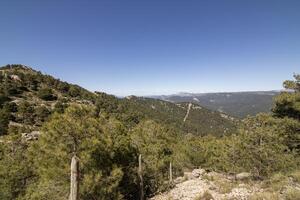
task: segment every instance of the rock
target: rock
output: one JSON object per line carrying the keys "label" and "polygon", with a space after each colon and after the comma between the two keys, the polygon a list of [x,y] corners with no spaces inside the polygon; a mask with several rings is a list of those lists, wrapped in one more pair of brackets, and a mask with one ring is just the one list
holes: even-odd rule
{"label": "rock", "polygon": [[248,189],[244,188],[233,188],[232,190],[227,196],[228,199],[232,199],[247,200],[250,194],[250,191]]}
{"label": "rock", "polygon": [[194,179],[196,178],[193,176],[192,172],[184,172],[184,175],[185,179],[189,180]]}
{"label": "rock", "polygon": [[40,132],[38,131],[33,131],[30,133],[22,133],[21,136],[22,134],[22,139],[25,139],[23,140],[28,141],[37,140],[40,134]]}
{"label": "rock", "polygon": [[218,188],[214,185],[210,185],[212,186],[209,186],[209,190],[216,190]]}
{"label": "rock", "polygon": [[21,80],[18,75],[11,75],[10,78],[15,81],[21,81]]}
{"label": "rock", "polygon": [[185,178],[183,177],[177,177],[174,181],[175,184],[181,183],[185,181]]}
{"label": "rock", "polygon": [[198,178],[205,173],[205,170],[203,169],[195,169],[192,171],[192,175],[196,178]]}
{"label": "rock", "polygon": [[9,126],[22,127],[24,127],[24,124],[18,123],[11,121],[9,121]]}
{"label": "rock", "polygon": [[243,180],[248,179],[252,176],[251,173],[245,172],[243,172],[236,175],[236,180]]}

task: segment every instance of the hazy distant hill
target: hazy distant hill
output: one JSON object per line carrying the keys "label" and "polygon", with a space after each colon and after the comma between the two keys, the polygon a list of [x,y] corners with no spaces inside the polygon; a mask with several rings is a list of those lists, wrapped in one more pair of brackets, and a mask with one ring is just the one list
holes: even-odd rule
{"label": "hazy distant hill", "polygon": [[0,135],[6,135],[9,131],[23,133],[38,130],[53,112],[64,112],[64,109],[71,104],[84,104],[92,106],[100,113],[115,117],[129,127],[134,126],[144,119],[150,119],[162,124],[175,128],[185,133],[191,133],[197,135],[208,135],[206,134],[221,135],[235,132],[237,120],[222,113],[206,109],[196,104],[180,103],[175,104],[170,102],[148,98],[142,98],[131,96],[123,99],[100,92],[91,92],[77,85],[67,83],[48,75],[43,74],[28,67],[21,65],[8,65],[0,68],[0,112],[2,120],[0,120]]}
{"label": "hazy distant hill", "polygon": [[248,115],[254,115],[260,112],[270,112],[272,105],[272,100],[275,95],[279,94],[279,91],[257,91],[253,92],[239,92],[217,93],[201,93],[197,94],[189,93],[183,93],[172,95],[151,96],[155,98],[177,103],[180,102],[192,102],[203,106],[209,109],[224,112],[230,115],[241,118],[245,117]]}

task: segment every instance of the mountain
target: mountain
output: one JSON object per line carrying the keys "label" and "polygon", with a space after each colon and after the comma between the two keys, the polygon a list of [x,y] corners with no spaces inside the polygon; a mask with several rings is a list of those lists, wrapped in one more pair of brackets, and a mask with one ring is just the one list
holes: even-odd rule
{"label": "mountain", "polygon": [[172,126],[182,130],[186,133],[192,133],[195,135],[204,135],[211,134],[220,136],[225,134],[229,134],[235,132],[236,126],[238,122],[236,119],[223,113],[216,111],[212,111],[205,108],[196,104],[183,102],[174,104],[166,101],[140,97],[131,96],[126,98],[122,101],[129,104],[135,110],[139,110],[145,114],[149,118],[167,124],[172,124]]}
{"label": "mountain", "polygon": [[125,98],[120,98],[100,92],[91,92],[79,86],[62,81],[49,75],[45,75],[26,66],[22,65],[8,65],[0,68],[0,105],[2,118],[0,121],[0,135],[4,135],[10,132],[18,132],[22,133],[27,132],[37,131],[49,117],[52,113],[57,112],[63,113],[65,108],[72,104],[83,104],[93,106],[96,112],[103,115],[107,114],[123,122],[129,127],[134,126],[143,120],[149,119],[176,129],[184,133],[190,133],[196,135],[207,135],[209,134],[221,136],[225,134],[235,133],[237,120],[223,113],[209,110],[203,107],[193,103],[173,103],[157,99],[130,96]]}
{"label": "mountain", "polygon": [[243,118],[249,115],[254,115],[260,112],[270,112],[272,105],[273,97],[279,94],[279,91],[255,91],[251,92],[235,92],[213,93],[182,93],[171,95],[151,96],[151,98],[159,99],[167,101],[176,103],[183,102],[191,102],[205,107],[212,110],[223,112],[229,115],[239,118]]}

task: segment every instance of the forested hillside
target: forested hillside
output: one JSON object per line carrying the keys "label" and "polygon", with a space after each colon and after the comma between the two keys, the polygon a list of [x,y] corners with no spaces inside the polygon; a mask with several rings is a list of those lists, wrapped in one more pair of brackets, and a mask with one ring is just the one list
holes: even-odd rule
{"label": "forested hillside", "polygon": [[[134,200],[140,198],[141,188],[138,173],[138,156],[142,154],[143,176],[143,190],[146,198],[172,188],[173,184],[169,182],[169,167],[172,162],[173,177],[182,176],[184,171],[200,166],[206,170],[232,174],[247,172],[251,174],[254,181],[270,181],[277,174],[287,177],[293,175],[293,184],[299,184],[300,180],[299,170],[300,134],[300,76],[295,74],[295,80],[284,82],[285,88],[294,92],[282,92],[275,100],[271,114],[262,114],[248,118],[237,124],[236,120],[222,113],[210,111],[200,106],[190,103],[173,104],[165,101],[134,97],[119,99],[113,96],[98,92],[92,93],[78,86],[67,83],[20,65],[9,65],[0,69],[1,73],[0,109],[0,200],[38,200],[42,199],[59,200],[68,199],[70,191],[70,159],[76,155],[80,163],[79,194],[81,200],[112,200],[121,199]],[[280,188],[271,188],[269,193],[282,193]]]}
{"label": "forested hillside", "polygon": [[133,97],[131,98],[119,99],[114,96],[99,92],[93,93],[84,89],[79,86],[67,83],[36,71],[28,67],[20,65],[8,65],[0,69],[1,75],[0,79],[1,83],[0,103],[2,119],[1,125],[0,135],[6,134],[10,128],[13,133],[17,128],[19,132],[28,132],[38,129],[43,123],[52,113],[57,112],[62,113],[66,107],[71,104],[84,104],[96,107],[97,112],[106,113],[113,116],[131,126],[144,119],[149,119],[176,127],[186,133],[191,133],[197,135],[203,135],[212,134],[220,136],[230,132],[234,132],[237,121],[227,115],[217,112],[210,111],[199,106],[193,106],[187,120],[183,122],[185,116],[188,108],[186,103],[175,104],[159,100]]}
{"label": "forested hillside", "polygon": [[240,118],[244,118],[248,115],[253,116],[261,112],[265,112],[270,113],[273,105],[273,98],[281,92],[278,91],[255,91],[251,92],[233,92],[211,93],[186,93],[170,95],[152,96],[152,98],[161,99],[163,100],[177,103],[182,102],[192,102],[204,106],[209,109],[217,111],[224,112],[235,117]]}

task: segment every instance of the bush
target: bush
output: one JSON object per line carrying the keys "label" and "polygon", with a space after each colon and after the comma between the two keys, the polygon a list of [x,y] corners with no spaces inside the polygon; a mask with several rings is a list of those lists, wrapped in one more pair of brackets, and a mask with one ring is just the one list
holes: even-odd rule
{"label": "bush", "polygon": [[132,146],[136,148],[139,153],[142,154],[144,179],[146,194],[150,195],[158,191],[162,191],[166,189],[168,185],[164,181],[168,180],[169,164],[171,160],[173,164],[173,171],[176,173],[180,173],[182,168],[182,164],[185,160],[180,156],[181,149],[179,136],[174,131],[155,122],[146,120],[137,125],[130,133],[131,137]]}
{"label": "bush", "polygon": [[17,120],[25,124],[34,124],[34,107],[30,103],[26,101],[23,101],[19,104],[18,109],[17,116],[18,116]]}
{"label": "bush", "polygon": [[68,94],[72,97],[76,97],[80,96],[80,94],[81,92],[79,87],[77,86],[71,85],[68,91]]}
{"label": "bush", "polygon": [[43,88],[39,90],[37,95],[39,95],[37,96],[43,100],[50,101],[56,100],[57,98],[53,93],[51,89],[49,88]]}
{"label": "bush", "polygon": [[41,123],[45,121],[49,116],[51,113],[46,106],[40,106],[35,109],[35,114],[37,122]]}
{"label": "bush", "polygon": [[8,104],[8,102],[4,104],[3,109],[7,110],[9,112],[14,112],[12,113],[17,112],[17,104],[13,102],[9,102]]}
{"label": "bush", "polygon": [[7,96],[3,94],[0,94],[0,109],[2,107],[4,103],[10,101],[10,98]]}
{"label": "bush", "polygon": [[124,195],[129,192],[133,195],[132,188],[136,189],[138,188],[135,184],[136,180],[133,176],[135,171],[136,159],[133,149],[130,146],[127,133],[119,122],[112,120],[107,120],[100,118],[95,118],[92,109],[85,106],[71,106],[62,114],[55,113],[45,125],[42,131],[45,133],[40,136],[38,141],[30,147],[30,158],[34,164],[38,179],[29,186],[24,199],[67,199],[69,190],[69,169],[71,157],[75,154],[79,157],[80,161],[81,183],[80,188],[80,195],[82,200],[95,199],[119,199]]}
{"label": "bush", "polygon": [[0,136],[3,135],[7,134],[9,121],[10,117],[10,112],[8,112],[8,111],[4,109],[0,109]]}

